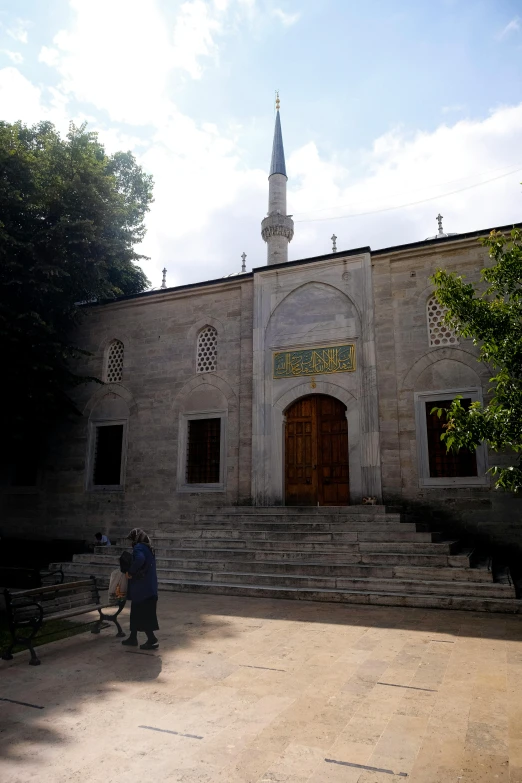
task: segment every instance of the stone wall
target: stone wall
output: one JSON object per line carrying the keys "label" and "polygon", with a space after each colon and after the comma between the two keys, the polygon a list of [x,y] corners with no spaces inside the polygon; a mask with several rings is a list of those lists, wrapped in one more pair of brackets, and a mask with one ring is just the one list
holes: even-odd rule
{"label": "stone wall", "polygon": [[422,518],[433,514],[457,533],[470,534],[471,538],[503,546],[522,545],[521,501],[493,490],[489,476],[474,485],[434,487],[422,486],[419,446],[419,431],[415,408],[415,393],[478,387],[487,399],[489,373],[487,368],[476,361],[477,351],[470,340],[462,340],[455,346],[430,347],[429,343],[426,304],[434,289],[429,280],[438,267],[464,274],[469,281],[478,282],[482,268],[488,264],[487,251],[481,247],[477,238],[473,237],[386,252],[372,254],[374,292],[382,466],[383,496],[386,503],[406,503]]}
{"label": "stone wall", "polygon": [[[124,343],[124,370],[121,384],[100,385],[93,383],[80,387],[75,398],[82,416],[62,424],[49,444],[39,487],[35,491],[3,487],[2,499],[5,534],[46,538],[91,538],[98,528],[111,535],[136,525],[155,529],[183,515],[192,515],[196,509],[249,501],[251,470],[252,352],[252,277],[245,277],[240,280],[140,297],[86,309],[84,322],[76,338],[77,344],[92,354],[78,368],[81,373],[101,378],[106,347],[111,340],[118,339]],[[196,493],[178,491],[178,448],[181,418],[188,412],[226,410],[225,491]],[[103,491],[87,489],[89,423],[96,419],[128,419],[128,440],[126,452],[125,491]],[[217,370],[209,373],[196,373],[196,343],[199,330],[208,324],[216,327],[218,335]]]}

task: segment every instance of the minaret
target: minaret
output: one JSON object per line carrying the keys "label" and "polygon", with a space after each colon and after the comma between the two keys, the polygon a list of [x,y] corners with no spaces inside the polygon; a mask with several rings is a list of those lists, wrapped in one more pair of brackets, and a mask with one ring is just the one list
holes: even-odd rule
{"label": "minaret", "polygon": [[286,187],[287,179],[283,144],[279,111],[280,107],[279,95],[277,92],[276,103],[276,117],[270,173],[269,178],[269,194],[268,215],[262,220],[262,238],[267,244],[267,261],[268,265],[283,263],[288,261],[288,243],[293,239],[294,227],[293,221],[286,211]]}

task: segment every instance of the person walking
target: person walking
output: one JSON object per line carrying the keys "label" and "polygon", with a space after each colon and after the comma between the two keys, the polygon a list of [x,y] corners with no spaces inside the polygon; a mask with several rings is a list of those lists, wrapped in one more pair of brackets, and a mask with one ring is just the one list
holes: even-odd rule
{"label": "person walking", "polygon": [[138,646],[137,632],[145,632],[147,636],[147,641],[139,647],[143,650],[149,650],[158,649],[159,643],[154,632],[159,630],[157,615],[158,585],[155,556],[149,536],[141,529],[135,527],[126,538],[132,543],[132,561],[128,573],[128,598],[131,602],[130,623],[130,636],[121,643],[125,646]]}

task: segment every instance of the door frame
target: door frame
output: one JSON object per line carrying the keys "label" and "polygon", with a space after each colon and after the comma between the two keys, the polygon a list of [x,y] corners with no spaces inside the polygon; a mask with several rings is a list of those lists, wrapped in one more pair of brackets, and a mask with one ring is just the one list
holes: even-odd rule
{"label": "door frame", "polygon": [[[315,497],[316,503],[308,504],[304,503],[295,505],[314,505],[325,506],[350,505],[349,454],[349,443],[348,420],[346,413],[346,405],[336,398],[329,395],[325,395],[315,392],[293,402],[286,408],[284,418],[284,428],[283,432],[284,442],[283,454],[285,458],[284,463],[284,495],[285,505],[287,504],[288,492],[286,456],[285,451],[288,439],[288,433],[287,429],[288,421],[287,413],[296,405],[305,400],[314,400],[317,404],[313,408],[314,412],[310,418],[312,425],[312,455],[313,471],[311,484],[315,491]],[[348,498],[348,503],[324,503],[325,483],[321,479],[321,468],[323,467],[320,434],[320,426],[322,419],[317,402],[319,398],[333,401],[343,408],[337,421],[346,419],[346,450],[345,455],[348,474],[346,483]]]}
{"label": "door frame", "polygon": [[315,380],[315,388],[311,389],[309,381],[300,383],[279,397],[272,407],[272,441],[274,464],[279,464],[280,468],[272,472],[273,488],[274,497],[278,498],[281,505],[285,505],[285,433],[286,419],[284,412],[292,403],[303,397],[318,394],[328,395],[337,399],[346,406],[346,415],[348,422],[348,456],[350,483],[350,504],[361,504],[363,493],[362,479],[360,410],[359,401],[348,391],[342,387],[329,381]]}

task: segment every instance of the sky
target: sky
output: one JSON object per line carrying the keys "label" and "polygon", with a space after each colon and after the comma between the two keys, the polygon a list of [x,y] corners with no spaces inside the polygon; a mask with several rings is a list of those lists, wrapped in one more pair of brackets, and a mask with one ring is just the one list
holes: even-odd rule
{"label": "sky", "polygon": [[260,223],[267,209],[269,167],[274,124],[274,94],[279,89],[288,179],[288,209],[295,221],[295,235],[289,249],[290,261],[331,252],[333,232],[339,251],[370,245],[374,249],[426,239],[437,232],[436,216],[441,212],[445,231],[457,233],[522,222],[522,0],[286,0],[45,0],[3,0],[0,6],[0,120],[31,123],[50,119],[64,135],[70,121],[89,123],[109,152],[130,150],[156,183],[146,239],[136,250],[150,257],[141,264],[155,288],[161,284],[161,270],[166,267],[169,287],[219,277],[241,271],[241,253],[247,253],[247,270],[266,264],[266,247],[260,236]]}

